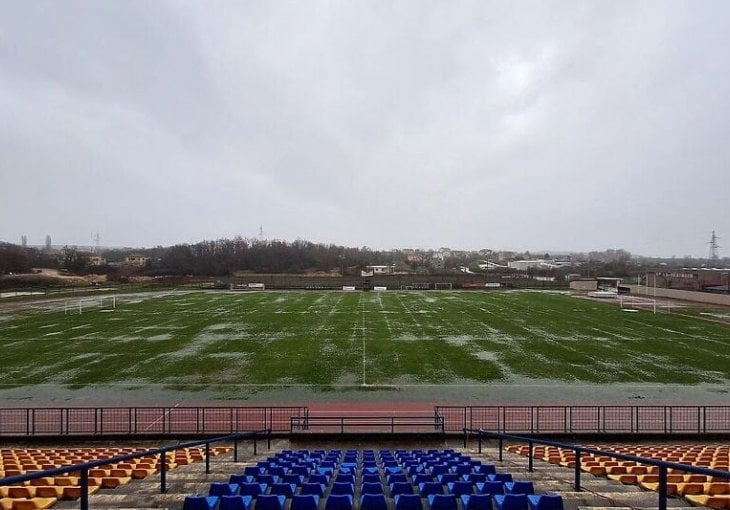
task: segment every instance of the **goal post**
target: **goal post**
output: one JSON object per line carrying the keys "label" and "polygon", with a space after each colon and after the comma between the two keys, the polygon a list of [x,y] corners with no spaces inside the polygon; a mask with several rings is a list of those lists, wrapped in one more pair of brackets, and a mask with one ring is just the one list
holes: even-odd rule
{"label": "goal post", "polygon": [[453,288],[453,284],[451,283],[434,283],[434,290],[452,290]]}

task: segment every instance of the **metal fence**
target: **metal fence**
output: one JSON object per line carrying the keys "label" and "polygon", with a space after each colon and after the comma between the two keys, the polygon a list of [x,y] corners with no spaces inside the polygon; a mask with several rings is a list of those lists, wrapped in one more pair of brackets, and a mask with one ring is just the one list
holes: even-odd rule
{"label": "metal fence", "polygon": [[0,436],[86,435],[164,435],[193,434],[226,434],[246,430],[271,430],[275,432],[289,432],[291,417],[306,420],[309,414],[308,408],[299,406],[233,407],[102,407],[26,408],[0,408]]}
{"label": "metal fence", "polygon": [[730,406],[435,406],[433,414],[444,418],[446,431],[460,431],[464,429],[485,429],[504,433],[563,434],[701,434],[730,433]]}

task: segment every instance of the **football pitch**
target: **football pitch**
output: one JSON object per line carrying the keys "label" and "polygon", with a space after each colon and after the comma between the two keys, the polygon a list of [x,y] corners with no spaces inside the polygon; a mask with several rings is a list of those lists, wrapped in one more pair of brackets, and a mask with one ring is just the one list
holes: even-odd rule
{"label": "football pitch", "polygon": [[196,292],[130,296],[106,297],[100,306],[75,306],[76,301],[60,301],[48,309],[5,315],[0,323],[0,388],[4,391],[21,388],[64,388],[68,390],[143,390],[149,393],[198,395],[200,399],[309,398],[315,394],[338,393],[353,398],[369,392],[430,392],[439,397],[439,388],[450,388],[449,398],[484,394],[484,389],[524,385],[564,387],[633,384],[726,386],[730,380],[730,328],[679,314],[627,313],[615,306],[584,300],[557,293],[531,292],[309,292]]}

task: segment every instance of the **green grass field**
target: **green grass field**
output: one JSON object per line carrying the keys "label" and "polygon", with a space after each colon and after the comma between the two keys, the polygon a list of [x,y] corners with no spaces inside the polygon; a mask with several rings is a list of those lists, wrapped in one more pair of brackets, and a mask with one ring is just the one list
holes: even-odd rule
{"label": "green grass field", "polygon": [[106,309],[89,307],[80,314],[72,301],[66,314],[61,300],[54,311],[25,311],[0,320],[0,384],[4,388],[49,384],[80,388],[97,385],[135,387],[154,385],[187,390],[236,386],[255,393],[257,386],[312,385],[325,390],[336,388],[376,388],[382,386],[516,384],[546,379],[566,383],[631,383],[726,384],[730,379],[730,328],[693,318],[648,312],[626,313],[616,307],[562,295],[533,292],[351,292],[228,293],[198,292],[159,297],[151,295],[119,297],[117,309],[110,310],[111,298],[106,297]]}

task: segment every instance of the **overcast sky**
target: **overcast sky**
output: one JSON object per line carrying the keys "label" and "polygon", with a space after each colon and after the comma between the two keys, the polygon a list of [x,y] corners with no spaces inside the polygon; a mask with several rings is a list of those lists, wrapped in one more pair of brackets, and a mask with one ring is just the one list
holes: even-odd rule
{"label": "overcast sky", "polygon": [[301,239],[352,246],[575,251],[623,248],[640,255],[707,255],[711,230],[718,231],[722,256],[730,253],[730,1],[672,1],[372,1],[56,1],[0,0],[0,240],[42,245],[48,233],[56,244],[90,245],[97,231],[103,245],[143,247],[243,235],[282,239]]}

